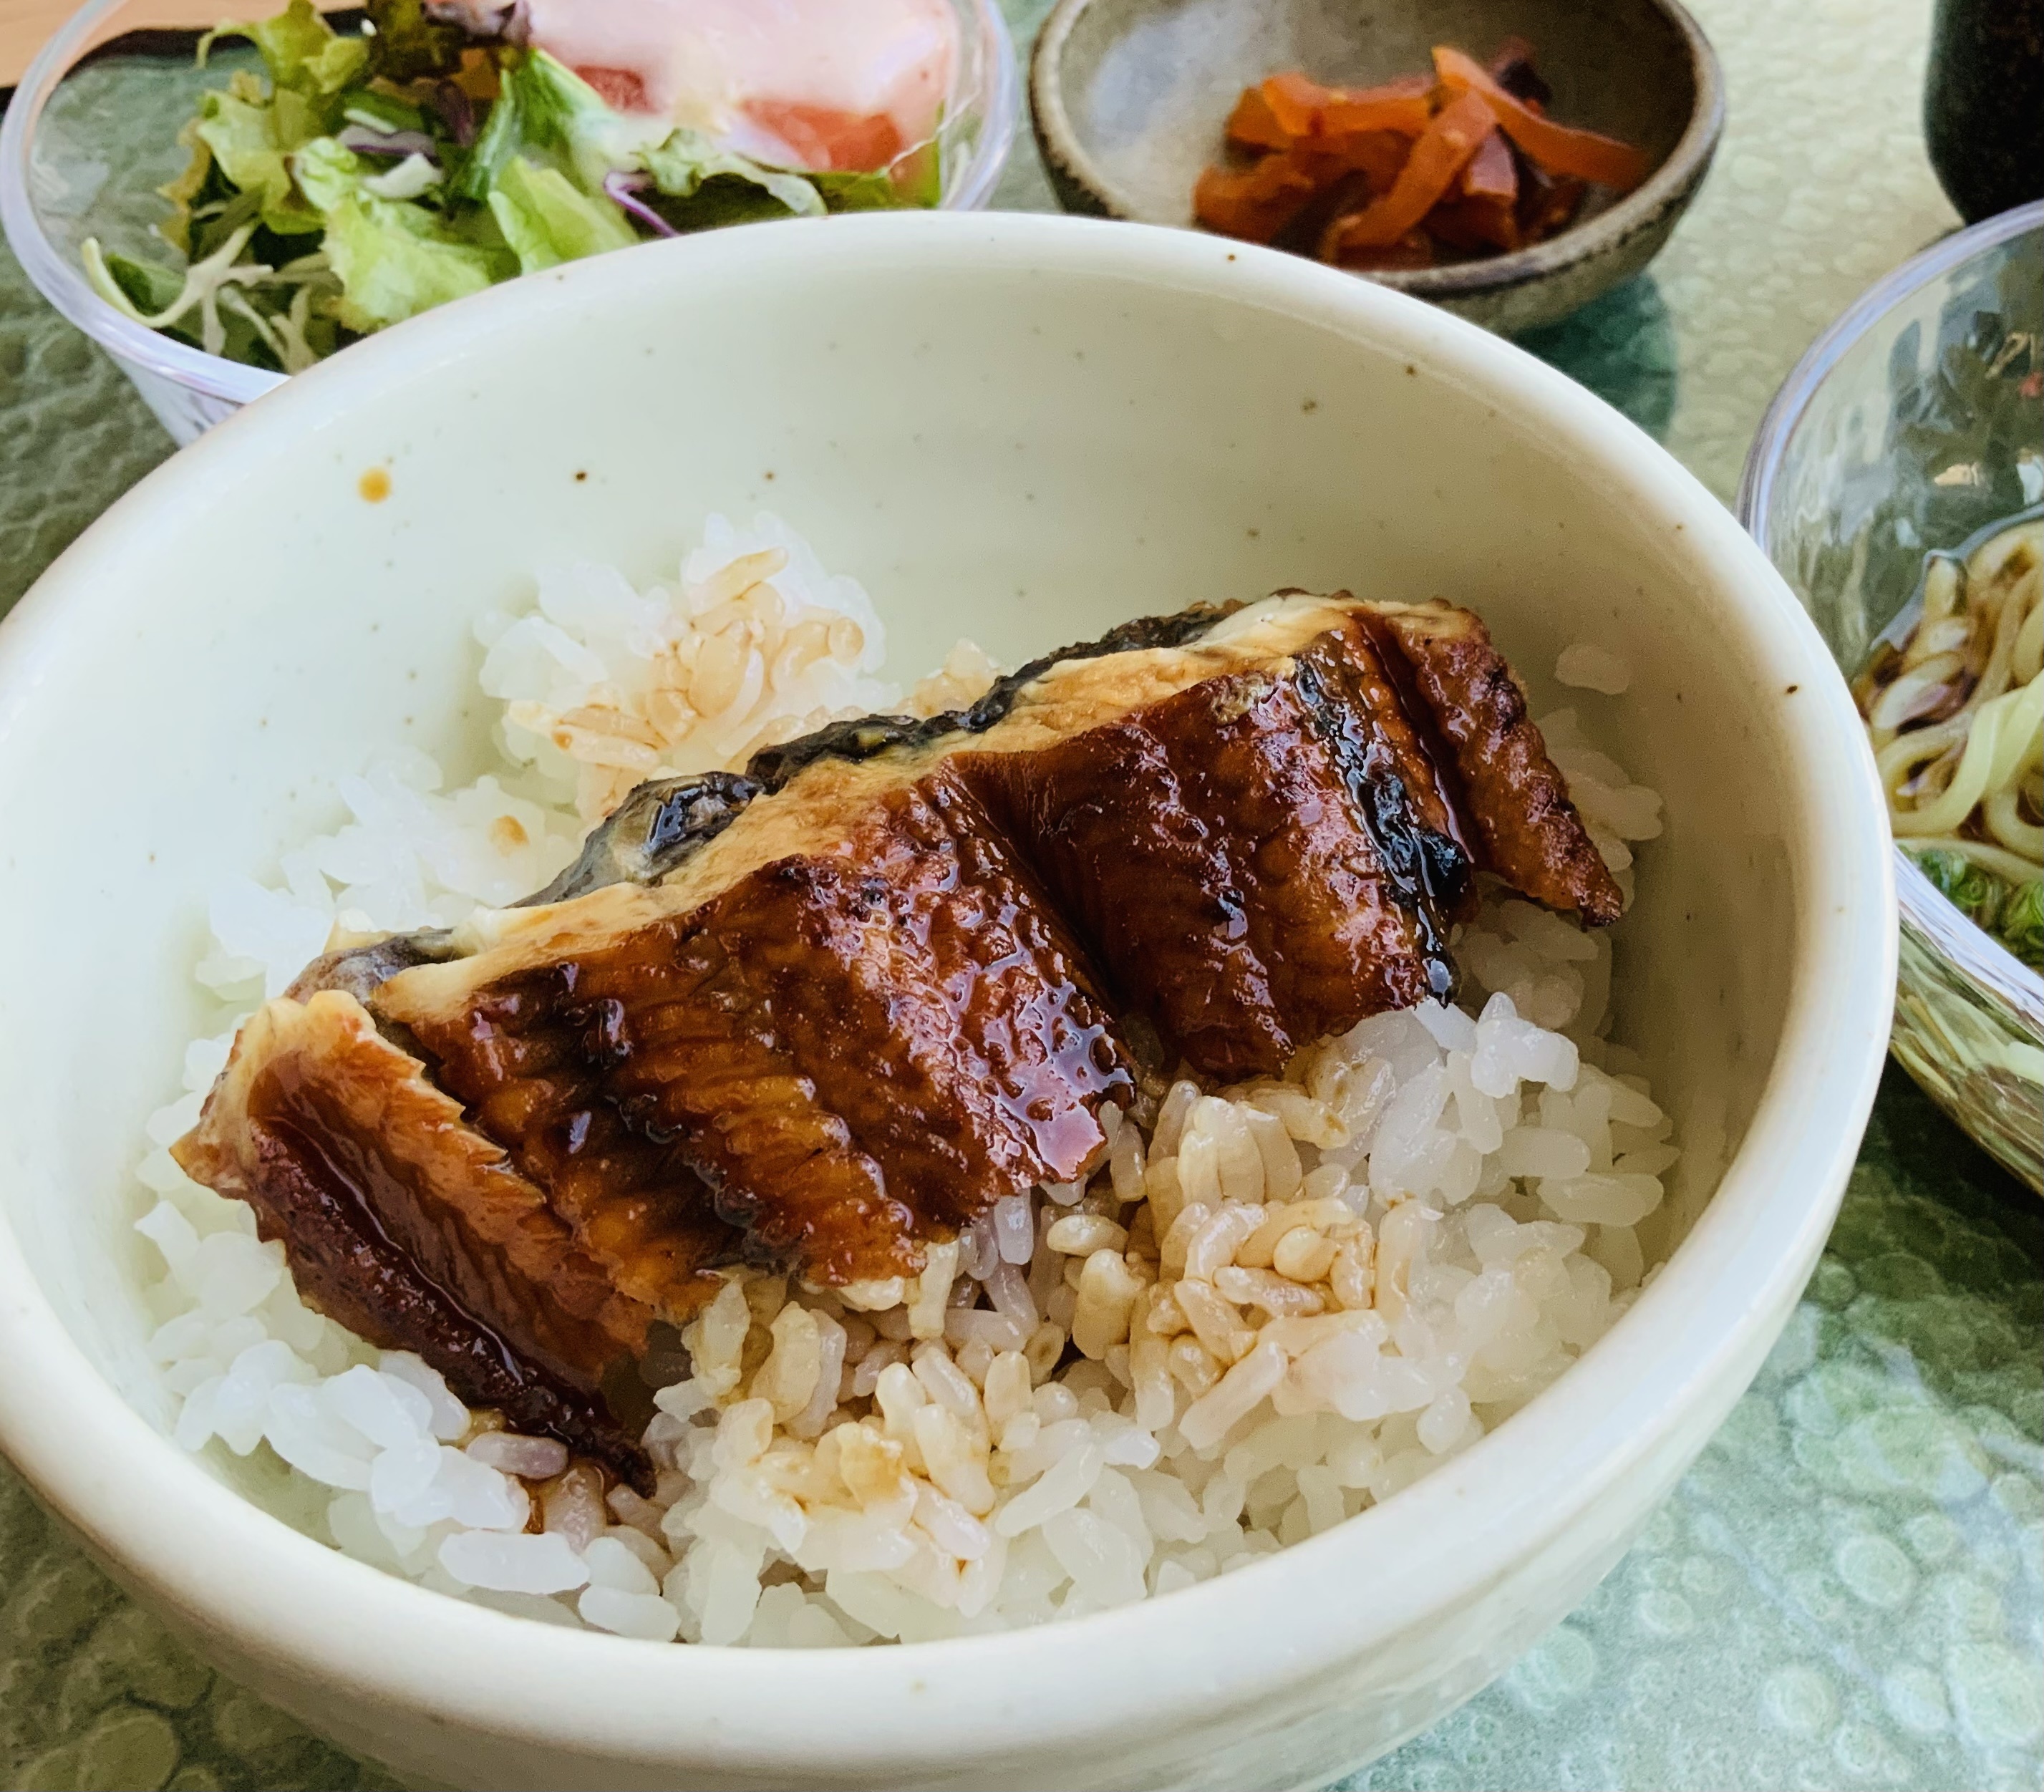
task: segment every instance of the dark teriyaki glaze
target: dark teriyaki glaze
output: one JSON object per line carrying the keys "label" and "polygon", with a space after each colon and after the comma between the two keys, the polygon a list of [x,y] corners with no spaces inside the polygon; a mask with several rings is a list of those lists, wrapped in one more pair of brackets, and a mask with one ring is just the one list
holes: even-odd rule
{"label": "dark teriyaki glaze", "polygon": [[304,1004],[279,1002],[251,1021],[197,1128],[173,1148],[188,1174],[252,1208],[261,1237],[285,1243],[300,1294],[318,1310],[382,1348],[413,1352],[439,1371],[471,1406],[497,1408],[518,1429],[557,1436],[643,1490],[650,1490],[651,1464],[631,1440],[647,1415],[635,1412],[630,1366],[644,1346],[651,1311],[617,1294],[606,1271],[582,1251],[539,1194],[463,1124],[455,1105],[420,1079],[421,1065],[378,1035],[352,997],[325,990]]}
{"label": "dark teriyaki glaze", "polygon": [[421,1267],[418,1254],[391,1237],[378,1216],[393,1198],[391,1170],[324,1106],[311,1086],[286,1090],[274,1082],[249,1116],[271,1189],[290,1190],[287,1205],[262,1215],[261,1236],[285,1238],[294,1253],[302,1286],[324,1313],[364,1336],[389,1339],[419,1355],[462,1392],[465,1404],[500,1409],[513,1428],[532,1435],[556,1436],[645,1494],[652,1492],[652,1464],[612,1417],[601,1390],[576,1386],[541,1366]]}
{"label": "dark teriyaki glaze", "polygon": [[[1147,1017],[1174,1053],[1200,1075],[1223,1083],[1278,1074],[1298,1048],[1377,1012],[1410,1006],[1435,993],[1439,955],[1422,882],[1412,870],[1389,863],[1307,697],[1308,651],[1211,678],[1025,753],[955,755],[1025,861],[1037,870],[1115,995],[1117,1011]],[[1337,629],[1324,662],[1329,678],[1342,676],[1352,640]],[[1384,829],[1395,847],[1410,843],[1410,822]],[[1379,779],[1366,793],[1380,801],[1391,793]]]}
{"label": "dark teriyaki glaze", "polygon": [[[1280,1074],[1297,1050],[1372,1015],[1453,993],[1447,931],[1473,902],[1476,871],[1594,922],[1616,918],[1620,899],[1481,621],[1452,607],[1340,604],[1272,648],[1174,669],[1194,682],[1096,683],[1062,729],[980,744],[1059,663],[1197,642],[1229,612],[1208,607],[1139,621],[1020,667],[969,706],[934,717],[866,717],[762,752],[744,772],[663,780],[635,790],[563,875],[528,901],[559,910],[463,952],[441,930],[328,955],[252,1022],[179,1160],[202,1182],[248,1201],[290,1249],[308,1298],[367,1337],[421,1352],[464,1398],[639,1477],[643,1463],[606,1390],[655,1325],[685,1323],[735,1263],[771,1263],[828,1286],[906,1276],[1004,1195],[1086,1175],[1105,1144],[1098,1108],[1132,1092],[1136,1057],[1157,1071],[1181,1063],[1216,1083]],[[749,831],[697,893],[670,880],[709,842],[742,821]],[[751,813],[813,767],[793,831]],[[259,1078],[288,1049],[302,1060],[288,1102]],[[830,768],[894,754],[878,779]],[[594,900],[622,883],[666,894]]]}
{"label": "dark teriyaki glaze", "polygon": [[[896,748],[931,746],[951,736],[984,733],[1009,715],[1023,690],[1058,663],[1143,648],[1185,646],[1241,606],[1197,606],[1170,616],[1135,619],[1099,637],[1039,658],[1001,678],[970,706],[926,717],[875,715],[839,722],[755,754],[744,773],[713,772],[643,783],[589,836],[576,861],[545,887],[514,906],[524,907],[567,902],[617,883],[654,885],[681,868],[701,848],[725,830],[755,799],[781,790],[802,770],[824,758],[861,762]],[[313,962],[292,986],[294,994],[323,988],[343,989],[365,1001],[371,990],[404,969],[454,956],[447,930],[428,930],[325,956]]]}
{"label": "dark teriyaki glaze", "polygon": [[402,979],[378,990],[373,1011],[420,1040],[442,1083],[595,1247],[635,1297],[677,1318],[701,1301],[705,1271],[733,1260],[793,1262],[805,1273],[833,1283],[914,1273],[924,1244],[951,1236],[1004,1195],[1043,1181],[1071,1181],[1105,1145],[1094,1109],[1131,1090],[1134,1078],[1078,949],[1037,882],[949,760],[847,819],[847,851],[838,858],[788,857],[762,867],[703,904],[487,984],[452,1006]]}
{"label": "dark teriyaki glaze", "polygon": [[1358,610],[1366,640],[1386,640],[1385,650],[1372,653],[1395,700],[1370,703],[1378,725],[1410,732],[1412,751],[1407,782],[1420,791],[1422,818],[1439,831],[1451,833],[1477,869],[1496,876],[1515,891],[1560,911],[1575,910],[1589,925],[1609,925],[1623,913],[1623,898],[1570,798],[1566,782],[1550,757],[1517,679],[1477,616],[1443,605]]}

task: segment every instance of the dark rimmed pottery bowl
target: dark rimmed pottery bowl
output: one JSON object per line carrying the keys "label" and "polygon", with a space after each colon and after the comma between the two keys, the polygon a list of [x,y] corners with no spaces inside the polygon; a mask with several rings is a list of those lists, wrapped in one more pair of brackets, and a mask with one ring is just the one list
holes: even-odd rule
{"label": "dark rimmed pottery bowl", "polygon": [[1643,268],[1659,250],[1707,172],[1723,126],[1724,88],[1716,56],[1694,20],[1670,0],[1059,0],[1041,29],[1032,60],[1029,90],[1035,133],[1054,189],[1068,211],[1191,227],[1193,187],[1201,169],[1221,156],[1223,124],[1243,87],[1278,70],[1298,69],[1331,84],[1366,85],[1427,68],[1431,45],[1447,42],[1486,58],[1506,37],[1521,36],[1535,45],[1542,74],[1554,90],[1554,116],[1642,145],[1654,163],[1647,181],[1623,198],[1595,191],[1576,222],[1553,238],[1519,252],[1449,266],[1368,276],[1508,333],[1557,321]]}

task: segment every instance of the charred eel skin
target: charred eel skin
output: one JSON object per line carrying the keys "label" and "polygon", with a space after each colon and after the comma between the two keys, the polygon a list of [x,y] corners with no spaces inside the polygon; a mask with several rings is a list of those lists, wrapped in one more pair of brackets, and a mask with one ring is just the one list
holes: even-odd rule
{"label": "charred eel skin", "polygon": [[1021,693],[1056,664],[1147,648],[1180,646],[1205,633],[1228,611],[1201,605],[1170,616],[1136,619],[1091,640],[1038,659],[1001,678],[972,706],[924,717],[878,714],[839,722],[755,754],[743,774],[717,772],[644,783],[590,836],[575,863],[520,906],[564,902],[617,882],[656,883],[680,867],[703,845],[724,831],[755,798],[780,791],[805,768],[825,757],[859,762],[893,750],[928,746],[955,735],[983,733],[1008,716]]}

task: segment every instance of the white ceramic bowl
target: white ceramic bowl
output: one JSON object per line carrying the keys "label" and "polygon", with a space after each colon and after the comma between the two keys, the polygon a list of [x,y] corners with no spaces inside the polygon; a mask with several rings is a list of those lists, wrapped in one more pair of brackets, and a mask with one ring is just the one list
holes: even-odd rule
{"label": "white ceramic bowl", "polygon": [[[230,1672],[341,1742],[411,1772],[471,1787],[1279,1786],[1330,1776],[1413,1733],[1496,1674],[1608,1570],[1749,1382],[1816,1261],[1869,1109],[1886,1040],[1896,945],[1889,855],[1869,759],[1843,683],[1804,613],[1728,513],[1643,435],[1568,380],[1469,324],[1312,263],[1189,233],[1065,219],[997,216],[863,217],[734,230],[563,268],[394,330],[259,402],[143,483],[53,567],[0,633],[0,781],[9,923],[0,934],[0,1444],[124,1582]],[[480,767],[471,617],[521,593],[535,562],[579,552],[655,575],[711,510],[772,504],[878,598],[901,665],[927,663],[963,629],[1009,660],[1132,614],[1297,584],[1461,599],[1482,610],[1535,684],[1566,642],[1596,631],[1636,668],[1614,712],[1625,759],[1669,804],[1622,940],[1620,1033],[1646,1048],[1697,1166],[1670,1217],[1688,1237],[1634,1309],[1550,1391],[1428,1480],[1312,1541],[1192,1590],[1066,1625],[943,1644],[784,1655],[654,1645],[524,1623],[387,1578],[296,1534],[167,1442],[135,1294],[140,1117],[174,1090],[207,889],[336,816],[326,783],[378,743],[416,740],[466,776]],[[389,470],[386,502],[358,494],[371,467]]]}

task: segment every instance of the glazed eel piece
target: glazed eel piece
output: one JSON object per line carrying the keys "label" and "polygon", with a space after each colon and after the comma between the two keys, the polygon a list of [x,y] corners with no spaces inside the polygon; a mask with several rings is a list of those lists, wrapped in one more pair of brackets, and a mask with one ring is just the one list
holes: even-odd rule
{"label": "glazed eel piece", "polygon": [[1219,1081],[1278,1073],[1297,1049],[1370,1015],[1452,993],[1447,933],[1473,902],[1477,871],[1595,925],[1616,919],[1622,901],[1481,622],[1466,610],[1285,594],[1251,606],[1146,620],[1021,668],[965,711],[842,723],[757,756],[745,772],[656,782],[635,791],[559,879],[524,905],[480,914],[459,930],[392,939],[322,959],[249,1024],[179,1159],[198,1179],[251,1202],[264,1236],[284,1240],[305,1298],[375,1342],[417,1350],[465,1398],[645,1480],[613,1397],[655,1321],[686,1321],[736,1261],[772,1263],[870,1303],[895,1298],[932,1242],[952,1238],[1003,1195],[1086,1175],[1105,1147],[1098,1108],[1132,1092],[1137,1041]]}

